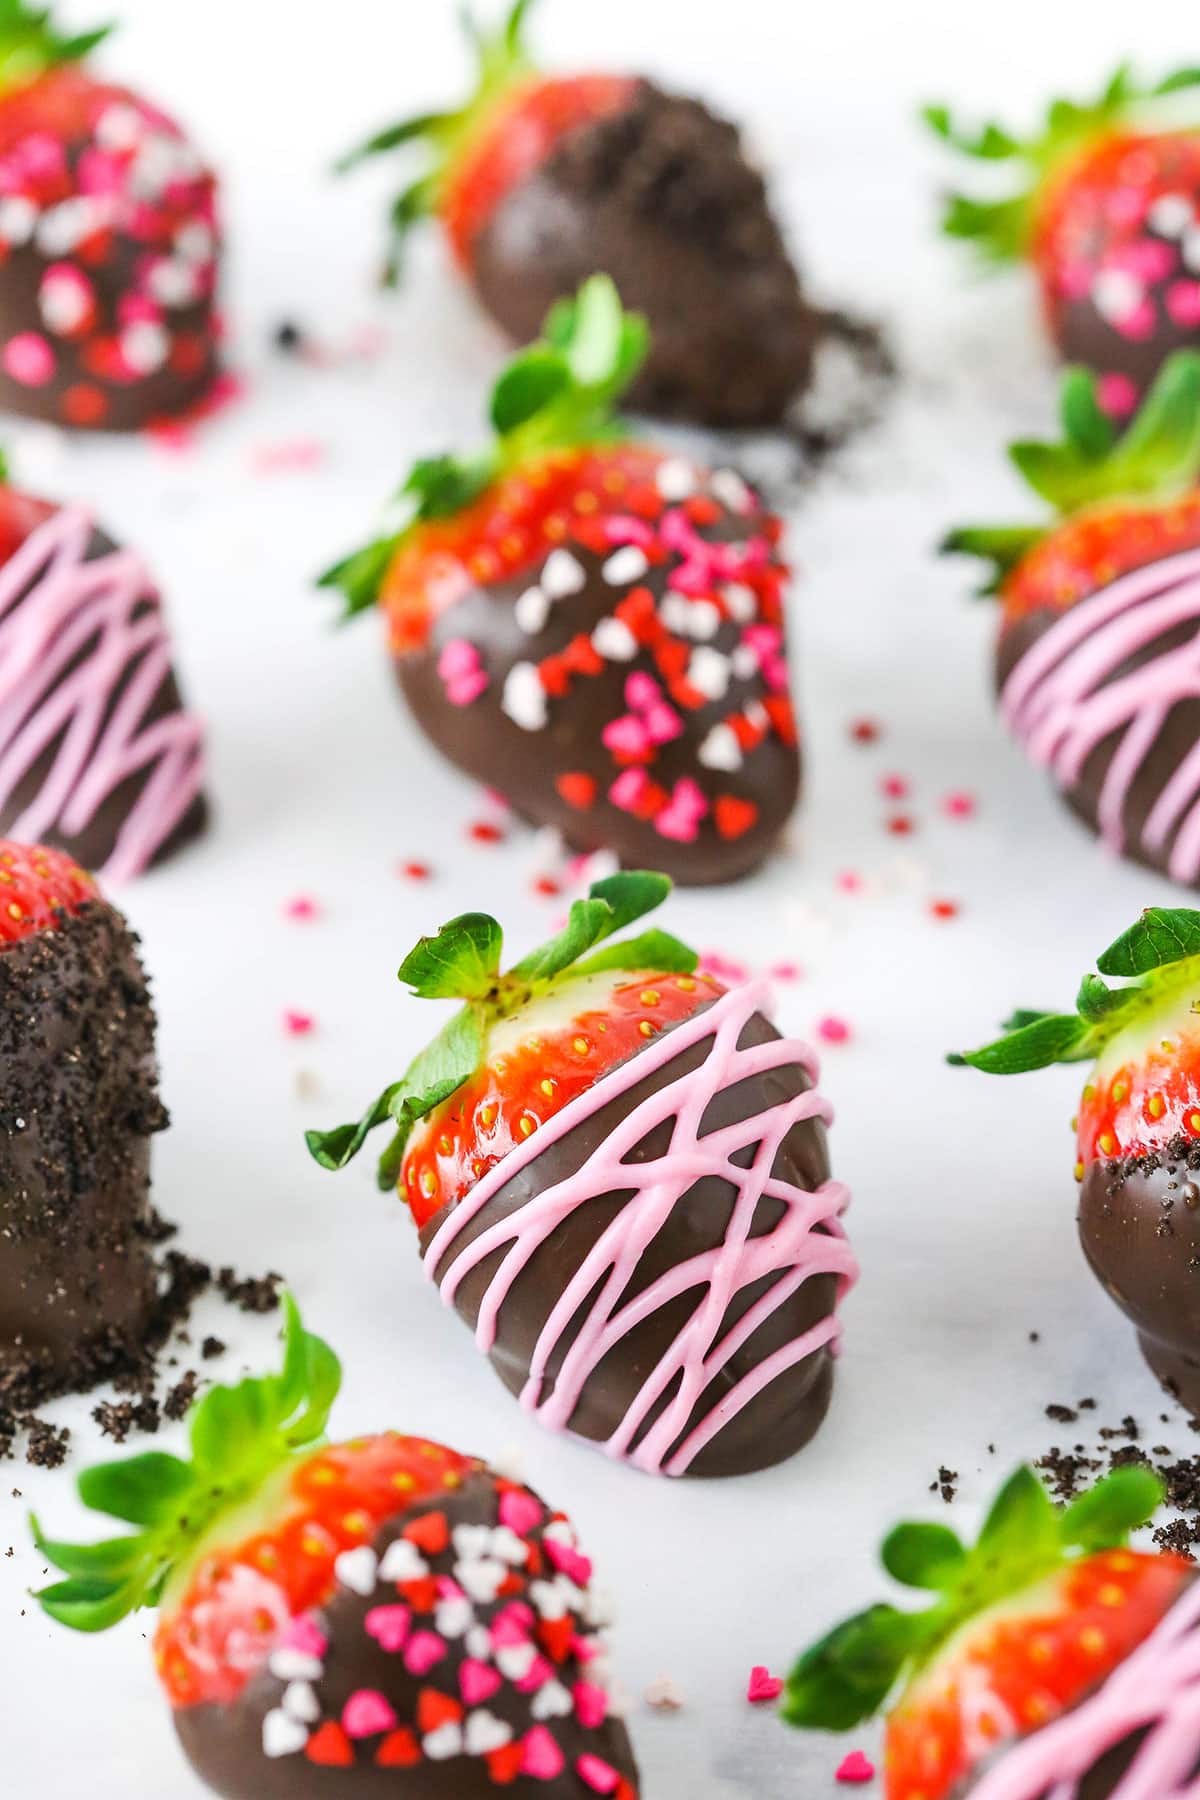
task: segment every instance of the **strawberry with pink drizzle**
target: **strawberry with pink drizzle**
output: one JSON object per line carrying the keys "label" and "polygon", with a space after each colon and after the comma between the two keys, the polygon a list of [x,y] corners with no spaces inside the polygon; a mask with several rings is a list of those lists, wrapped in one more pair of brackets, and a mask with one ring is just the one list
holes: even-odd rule
{"label": "strawberry with pink drizzle", "polygon": [[[976,1052],[952,1059],[993,1074],[1014,1074],[1060,1062],[1093,1063],[1075,1121],[1080,1237],[1089,1262],[1106,1289],[1133,1321],[1148,1363],[1192,1412],[1200,1412],[1200,1300],[1197,1296],[1197,1270],[1200,1266],[1200,912],[1152,907],[1096,961],[1100,973],[1084,976],[1073,1014],[1018,1012],[1005,1036]],[[1119,977],[1116,988],[1102,977]]]}
{"label": "strawberry with pink drizzle", "polygon": [[1200,352],[1180,352],[1167,363],[1137,417],[1119,437],[1099,405],[1095,381],[1085,370],[1069,371],[1062,388],[1063,443],[1022,442],[1011,447],[1017,468],[1058,515],[1041,525],[967,528],[950,534],[945,549],[984,557],[996,567],[986,592],[998,594],[1003,610],[995,658],[1002,716],[1034,762],[1050,774],[1068,804],[1112,851],[1160,870],[1186,886],[1200,887]]}
{"label": "strawberry with pink drizzle", "polygon": [[331,1445],[324,1437],[341,1370],[330,1348],[304,1329],[289,1296],[282,1372],[211,1390],[189,1414],[189,1459],[157,1451],[88,1470],[78,1484],[87,1506],[143,1529],[90,1546],[50,1540],[34,1525],[38,1548],[65,1575],[38,1596],[50,1617],[81,1632],[100,1632],[145,1605],[159,1607],[154,1656],[182,1746],[203,1781],[227,1800],[400,1800],[486,1800],[502,1790],[517,1800],[638,1800],[638,1776],[627,1734],[609,1706],[601,1597],[569,1520],[523,1486],[441,1445],[391,1431]]}
{"label": "strawberry with pink drizzle", "polygon": [[399,972],[420,998],[459,998],[463,1007],[357,1125],[308,1134],[309,1148],[325,1168],[343,1168],[379,1124],[395,1128],[379,1167],[382,1187],[398,1184],[414,1215],[427,1274],[475,1332],[477,1343],[526,1410],[546,1426],[596,1443],[607,1455],[654,1474],[705,1476],[747,1472],[785,1459],[811,1438],[827,1410],[840,1334],[837,1306],[858,1275],[841,1221],[849,1196],[830,1176],[825,1137],[832,1110],[816,1089],[817,1063],[807,1045],[781,1037],[768,1020],[769,992],[761,981],[730,990],[695,971],[695,953],[657,928],[614,943],[613,936],[664,900],[666,877],[640,871],[595,883],[558,936],[502,973],[500,926],[486,914],[465,914],[416,946]]}
{"label": "strawberry with pink drizzle", "polygon": [[58,507],[9,487],[0,458],[0,831],[61,846],[115,883],[135,877],[196,836],[206,825],[203,726],[184,706],[173,665],[170,637],[154,576],[137,552],[117,547],[79,504]]}
{"label": "strawberry with pink drizzle", "polygon": [[76,428],[137,429],[191,409],[205,396],[217,373],[217,331],[214,309],[219,243],[215,179],[172,121],[141,97],[92,75],[88,59],[109,28],[72,36],[56,31],[47,8],[6,0],[0,11],[0,406]]}
{"label": "strawberry with pink drizzle", "polygon": [[491,400],[494,441],[480,454],[419,462],[400,495],[398,513],[377,540],[328,571],[322,581],[343,591],[349,613],[380,605],[402,688],[424,732],[464,772],[505,793],[519,812],[584,851],[609,847],[629,866],[658,865],[683,883],[731,880],[758,866],[779,835],[798,798],[800,761],[786,657],[784,607],[788,571],[777,550],[782,527],[732,470],[712,472],[625,437],[611,411],[646,351],[644,322],[623,311],[611,280],[596,276],[547,320],[546,339],[517,358],[501,376]]}

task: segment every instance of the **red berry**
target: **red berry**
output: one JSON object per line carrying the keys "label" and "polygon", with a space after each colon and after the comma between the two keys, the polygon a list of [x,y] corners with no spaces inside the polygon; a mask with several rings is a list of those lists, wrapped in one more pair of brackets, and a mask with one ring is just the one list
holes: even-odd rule
{"label": "red berry", "polygon": [[22,845],[9,840],[0,840],[0,943],[15,943],[39,931],[60,927],[65,917],[79,912],[83,906],[100,898],[95,882],[64,852],[50,848]]}

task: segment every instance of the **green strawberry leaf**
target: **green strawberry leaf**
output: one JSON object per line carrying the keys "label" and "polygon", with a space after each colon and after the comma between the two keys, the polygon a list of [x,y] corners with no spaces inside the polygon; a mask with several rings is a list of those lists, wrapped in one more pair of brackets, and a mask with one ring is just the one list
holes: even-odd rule
{"label": "green strawberry leaf", "polygon": [[117,1586],[133,1573],[145,1556],[145,1539],[139,1535],[131,1535],[87,1545],[74,1545],[45,1537],[35,1516],[30,1517],[31,1531],[36,1548],[48,1561],[68,1575]]}
{"label": "green strawberry leaf", "polygon": [[940,554],[961,554],[979,558],[994,565],[986,583],[975,591],[982,598],[991,597],[999,591],[1005,580],[1023,559],[1046,535],[1045,529],[1039,526],[961,527],[945,535],[938,548]]}
{"label": "green strawberry leaf", "polygon": [[1099,403],[1096,383],[1090,371],[1080,368],[1068,368],[1062,379],[1060,394],[1060,411],[1064,430],[1068,443],[1090,462],[1101,462],[1111,454],[1117,435],[1114,425]]}
{"label": "green strawberry leaf", "polygon": [[566,925],[561,932],[521,960],[511,971],[512,978],[519,983],[533,984],[550,980],[576,962],[591,947],[610,934],[614,912],[605,900],[590,897],[572,903]]}
{"label": "green strawberry leaf", "polygon": [[503,436],[525,424],[556,400],[571,383],[571,369],[559,351],[535,346],[509,364],[496,383],[491,396],[491,421],[497,433]]}
{"label": "green strawberry leaf", "polygon": [[592,884],[589,890],[590,897],[606,902],[611,911],[610,935],[622,930],[659,907],[669,896],[673,885],[668,877],[656,871],[619,871]]}
{"label": "green strawberry leaf", "polygon": [[954,1586],[960,1576],[967,1558],[967,1552],[956,1533],[944,1525],[919,1522],[907,1522],[895,1527],[885,1540],[881,1550],[881,1560],[886,1571],[904,1586],[941,1592]]}
{"label": "green strawberry leaf", "polygon": [[442,998],[483,999],[492,991],[498,975],[504,935],[497,921],[489,915],[469,912],[452,920],[433,936],[422,938],[400,967],[398,979],[410,986],[417,998]]}
{"label": "green strawberry leaf", "polygon": [[304,1136],[310,1153],[319,1165],[332,1172],[340,1171],[358,1154],[370,1133],[391,1118],[391,1101],[405,1087],[402,1079],[385,1089],[357,1123],[344,1124],[327,1130],[309,1129]]}
{"label": "green strawberry leaf", "polygon": [[1098,975],[1088,974],[1083,978],[1076,1001],[1076,1007],[1080,1017],[1090,1024],[1098,1024],[1108,1019],[1112,1014],[1126,1010],[1130,1000],[1129,990],[1112,990]]}
{"label": "green strawberry leaf", "polygon": [[411,1064],[400,1090],[394,1093],[389,1105],[389,1113],[401,1132],[407,1134],[415,1123],[453,1094],[479,1067],[485,1051],[485,1027],[478,1008],[468,1007],[455,1014],[431,1043]]}
{"label": "green strawberry leaf", "polygon": [[965,1064],[990,1074],[1010,1075],[1043,1068],[1059,1062],[1085,1060],[1093,1053],[1088,1043],[1088,1025],[1076,1015],[1049,1014],[1039,1017],[1034,1022],[1022,1025],[1002,1038],[976,1051],[955,1054],[949,1059],[957,1066]]}
{"label": "green strawberry leaf", "polygon": [[991,1569],[1002,1567],[1020,1567],[1027,1563],[1040,1567],[1048,1557],[1053,1562],[1060,1548],[1058,1514],[1045,1487],[1031,1468],[1022,1465],[1009,1479],[996,1497],[985,1519],[971,1557],[973,1562]]}
{"label": "green strawberry leaf", "polygon": [[1183,908],[1150,908],[1098,958],[1097,967],[1103,974],[1128,977],[1141,976],[1200,954],[1200,911]]}
{"label": "green strawberry leaf", "polygon": [[1146,1524],[1164,1500],[1165,1490],[1159,1477],[1149,1468],[1131,1465],[1113,1471],[1095,1486],[1073,1500],[1059,1518],[1059,1534],[1063,1545],[1090,1553],[1124,1546],[1131,1532]]}
{"label": "green strawberry leaf", "polygon": [[140,1604],[136,1585],[110,1583],[98,1578],[71,1577],[38,1592],[36,1597],[47,1615],[67,1627],[85,1633],[93,1633],[109,1629]]}
{"label": "green strawberry leaf", "polygon": [[54,28],[51,7],[32,7],[27,0],[4,0],[0,7],[0,90],[30,82],[50,69],[86,58],[115,28],[111,23],[82,33],[64,35]]}
{"label": "green strawberry leaf", "polygon": [[651,970],[667,973],[692,974],[698,965],[699,958],[696,952],[669,933],[656,929],[652,929],[635,937],[611,944],[575,965],[575,975],[583,976],[610,970]]}
{"label": "green strawberry leaf", "polygon": [[943,105],[927,105],[921,109],[921,117],[941,140],[966,155],[985,160],[1004,160],[1022,153],[1022,143],[995,122],[987,122],[976,131],[962,131],[956,125],[951,111]]}
{"label": "green strawberry leaf", "polygon": [[1192,67],[1180,68],[1161,80],[1151,91],[1156,96],[1164,96],[1187,90],[1200,85],[1200,67]]}
{"label": "green strawberry leaf", "polygon": [[151,1527],[173,1516],[178,1507],[195,1488],[195,1472],[189,1464],[165,1452],[151,1451],[122,1461],[99,1465],[82,1472],[78,1485],[81,1498],[89,1508],[130,1523]]}
{"label": "green strawberry leaf", "polygon": [[907,1614],[889,1605],[878,1604],[837,1627],[798,1660],[786,1680],[780,1714],[790,1725],[839,1732],[851,1730],[876,1713],[883,1705],[911,1657],[922,1634],[921,1615]]}

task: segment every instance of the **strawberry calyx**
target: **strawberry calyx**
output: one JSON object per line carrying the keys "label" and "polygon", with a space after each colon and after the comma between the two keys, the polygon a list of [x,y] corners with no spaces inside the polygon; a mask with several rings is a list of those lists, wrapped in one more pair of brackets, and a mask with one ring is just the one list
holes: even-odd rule
{"label": "strawberry calyx", "polygon": [[371,1132],[390,1121],[395,1132],[378,1165],[379,1187],[387,1192],[396,1186],[408,1140],[415,1125],[461,1089],[486,1063],[490,1030],[565,983],[605,971],[639,970],[690,975],[698,963],[696,952],[657,927],[596,949],[664,902],[673,884],[664,874],[626,870],[591,884],[587,898],[574,901],[563,931],[502,973],[503,930],[492,916],[474,912],[454,918],[432,937],[424,937],[401,965],[398,976],[418,998],[454,998],[465,1002],[398,1081],[386,1088],[358,1122],[305,1134],[309,1152],[324,1169],[340,1171],[358,1154]]}
{"label": "strawberry calyx", "polygon": [[1163,1499],[1163,1486],[1153,1471],[1135,1465],[1119,1468],[1060,1511],[1031,1467],[1020,1467],[999,1492],[972,1548],[945,1525],[911,1521],[894,1528],[880,1548],[886,1572],[901,1584],[937,1596],[923,1611],[906,1611],[886,1603],[875,1604],[834,1628],[799,1658],[786,1681],[781,1709],[785,1721],[801,1728],[848,1732],[886,1707],[893,1695],[907,1691],[955,1635],[981,1614],[1026,1592],[1076,1562],[1125,1545],[1131,1532],[1146,1523]]}
{"label": "strawberry calyx", "polygon": [[1074,163],[1100,142],[1125,128],[1165,120],[1174,97],[1200,84],[1200,68],[1184,67],[1149,85],[1138,82],[1129,63],[1119,66],[1097,97],[1081,102],[1059,97],[1051,102],[1040,131],[1023,140],[993,120],[973,130],[961,127],[948,107],[938,104],[923,107],[922,118],[939,139],[955,151],[980,162],[1013,164],[1015,191],[1001,198],[983,200],[953,191],[945,199],[941,224],[944,235],[971,243],[986,264],[993,266],[1026,258],[1034,247],[1042,205]]}
{"label": "strawberry calyx", "polygon": [[51,8],[30,5],[27,0],[0,0],[0,95],[15,87],[26,85],[53,68],[83,59],[110,34],[114,27],[110,23],[83,33],[63,34],[54,27]]}
{"label": "strawberry calyx", "polygon": [[392,563],[424,525],[462,515],[508,475],[554,453],[590,445],[620,443],[626,432],[613,407],[641,366],[648,348],[648,331],[642,316],[624,311],[612,279],[599,274],[588,279],[574,298],[557,303],[546,318],[543,338],[519,353],[503,370],[491,394],[490,415],[494,436],[485,449],[466,456],[447,454],[418,461],[395,497],[390,515],[373,541],[326,570],[317,584],[341,591],[346,620],[377,603]]}
{"label": "strawberry calyx", "polygon": [[1065,371],[1060,390],[1061,441],[1020,440],[1009,446],[1009,456],[1026,483],[1054,508],[1056,517],[1046,524],[957,528],[941,544],[942,553],[971,555],[992,563],[992,571],[980,594],[1009,593],[1037,551],[1060,529],[1061,521],[1119,502],[1132,508],[1159,506],[1188,495],[1200,481],[1200,353],[1185,350],[1168,357],[1140,408],[1125,430],[1119,432],[1100,404],[1097,379],[1091,371],[1076,366]]}
{"label": "strawberry calyx", "polygon": [[139,1532],[83,1546],[46,1538],[35,1518],[30,1522],[38,1549],[66,1577],[35,1594],[44,1611],[60,1623],[86,1633],[105,1630],[135,1610],[157,1604],[170,1577],[187,1564],[197,1545],[218,1520],[256,1496],[273,1475],[321,1440],[342,1378],[339,1361],[327,1344],[305,1330],[293,1298],[285,1296],[284,1366],[278,1375],[245,1379],[235,1386],[214,1386],[191,1410],[188,1421],[190,1459],[156,1451],[86,1469],[77,1480],[81,1500],[92,1510],[142,1528]]}

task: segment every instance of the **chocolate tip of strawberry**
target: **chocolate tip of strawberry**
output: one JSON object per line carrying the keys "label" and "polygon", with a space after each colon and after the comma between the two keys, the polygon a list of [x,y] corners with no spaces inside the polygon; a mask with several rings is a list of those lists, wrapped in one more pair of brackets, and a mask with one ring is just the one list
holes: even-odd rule
{"label": "chocolate tip of strawberry", "polygon": [[358,1122],[306,1133],[307,1149],[322,1168],[338,1172],[358,1154],[372,1130],[390,1121],[395,1131],[378,1169],[379,1185],[386,1190],[395,1186],[404,1149],[414,1126],[473,1077],[485,1058],[489,1027],[565,981],[614,970],[692,973],[699,962],[696,952],[669,933],[653,927],[630,938],[616,936],[661,905],[673,888],[669,877],[656,871],[622,871],[591,884],[587,897],[574,901],[563,929],[507,970],[502,970],[503,932],[497,921],[488,914],[468,913],[451,920],[436,933],[422,938],[401,964],[397,977],[417,998],[456,999],[466,1002],[399,1080],[385,1089]]}
{"label": "chocolate tip of strawberry", "polygon": [[298,1451],[321,1442],[341,1378],[340,1362],[328,1345],[305,1329],[293,1297],[284,1294],[284,1361],[278,1375],[246,1378],[235,1386],[214,1385],[191,1409],[187,1418],[190,1458],[154,1451],[87,1469],[77,1478],[80,1497],[89,1508],[141,1530],[94,1544],[80,1545],[46,1538],[36,1517],[30,1520],[35,1546],[66,1578],[34,1594],[43,1610],[58,1622],[82,1632],[101,1632],[142,1606],[157,1604],[168,1581],[221,1514],[251,1498],[270,1474]]}
{"label": "chocolate tip of strawberry", "polygon": [[[1060,1063],[1094,1061],[1106,1044],[1150,1007],[1160,1002],[1179,978],[1179,966],[1200,958],[1200,912],[1189,908],[1145,908],[1139,919],[1097,958],[1097,973],[1084,975],[1072,1014],[1019,1011],[1003,1026],[1004,1036],[976,1051],[952,1053],[948,1059],[954,1066],[969,1066],[990,1074],[1019,1074]],[[1103,977],[1117,977],[1124,985],[1112,988]]]}
{"label": "chocolate tip of strawberry", "polygon": [[318,586],[339,590],[345,601],[343,620],[353,617],[377,603],[392,559],[413,529],[430,521],[451,518],[478,500],[495,481],[535,458],[561,450],[620,440],[625,434],[615,404],[639,371],[649,348],[649,328],[641,314],[625,311],[613,279],[600,273],[585,281],[574,297],[557,302],[545,319],[542,338],[518,353],[502,371],[492,391],[489,412],[494,438],[483,451],[464,457],[445,454],[418,461],[393,499],[389,516],[370,543],[334,564],[318,578]]}
{"label": "chocolate tip of strawberry", "polygon": [[907,1522],[892,1529],[881,1547],[882,1566],[898,1583],[936,1597],[923,1611],[905,1611],[889,1604],[876,1604],[837,1626],[797,1659],[785,1685],[781,1711],[786,1722],[804,1728],[846,1732],[882,1710],[899,1685],[926,1665],[953,1634],[982,1611],[1038,1583],[1071,1561],[1125,1545],[1131,1532],[1147,1522],[1163,1500],[1163,1485],[1153,1471],[1136,1465],[1117,1469],[1062,1509],[1056,1507],[1034,1470],[1023,1465],[1006,1481],[989,1510],[974,1546],[968,1547],[945,1524]]}

